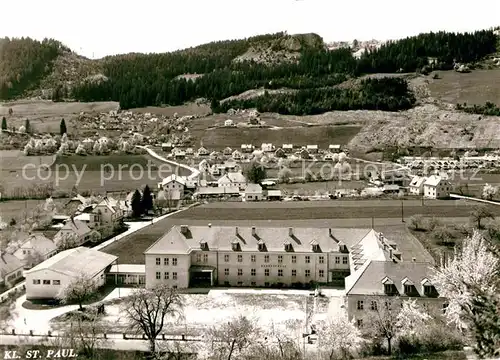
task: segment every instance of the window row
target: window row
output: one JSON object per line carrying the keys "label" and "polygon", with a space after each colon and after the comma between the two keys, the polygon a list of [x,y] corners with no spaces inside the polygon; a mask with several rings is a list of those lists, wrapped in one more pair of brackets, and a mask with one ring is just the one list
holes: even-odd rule
{"label": "window row", "polygon": [[[379,310],[378,309],[378,302],[373,300],[371,301],[370,302],[370,310],[375,311]],[[358,300],[357,303],[357,310],[364,310],[364,301],[362,300]],[[447,302],[442,304],[442,309],[441,309],[444,314],[448,307],[448,306]],[[390,304],[389,302],[385,302],[385,304],[384,304],[386,308],[390,308]],[[424,304],[424,308],[427,309],[427,304]],[[401,301],[401,306],[402,308],[403,304]]]}
{"label": "window row", "polygon": [[[284,270],[282,269],[278,269],[277,272],[277,276],[281,277],[284,276]],[[308,269],[306,269],[304,273],[305,277],[310,277],[312,272]],[[224,269],[224,273],[225,277],[230,275],[230,271],[229,267]],[[297,274],[297,270],[293,269],[292,271],[291,269],[291,276],[296,278]],[[318,274],[322,279],[325,275],[325,274],[324,270],[319,270]],[[251,269],[250,274],[252,276],[256,276],[257,274],[257,270],[255,269]],[[237,275],[239,276],[243,276],[243,269],[237,269]],[[266,276],[270,276],[270,269],[264,269],[264,275]]]}
{"label": "window row", "polygon": [[[42,282],[42,280],[38,279],[33,279],[33,284],[36,285],[40,285]],[[60,280],[52,280],[52,285],[60,285]],[[51,280],[43,280],[43,285],[49,285],[51,284]]]}
{"label": "window row", "polygon": [[[164,272],[164,280],[169,280],[170,278],[170,273],[168,272]],[[157,280],[161,280],[162,276],[161,277],[161,272],[157,271],[156,274],[156,278]],[[177,272],[172,272],[172,280],[177,280]]]}
{"label": "window row", "polygon": [[[165,266],[169,266],[170,264],[170,258],[166,258],[168,257],[164,258],[163,259],[163,265]],[[178,262],[178,259],[176,258],[171,258],[171,265],[173,266],[177,266]],[[156,260],[156,265],[159,266],[162,264],[161,258],[159,257],[157,257]]]}
{"label": "window row", "polygon": [[[271,263],[271,255],[264,255],[264,263]],[[231,262],[231,255],[225,253],[224,258],[224,262]],[[277,255],[277,263],[283,263],[284,258],[283,255]],[[325,264],[325,256],[319,256],[318,259],[319,264]],[[250,255],[250,261],[255,263],[257,260],[257,255]],[[304,262],[307,264],[311,263],[311,256],[305,256]],[[243,255],[238,253],[237,258],[237,262],[243,262]],[[297,263],[297,256],[292,254],[291,259],[291,263]],[[348,257],[343,255],[342,260],[342,264],[348,264]],[[340,255],[335,258],[335,264],[340,264],[341,259]],[[201,262],[201,254],[198,254],[198,261]],[[207,261],[204,256],[204,262],[208,262],[208,256],[205,254]]]}

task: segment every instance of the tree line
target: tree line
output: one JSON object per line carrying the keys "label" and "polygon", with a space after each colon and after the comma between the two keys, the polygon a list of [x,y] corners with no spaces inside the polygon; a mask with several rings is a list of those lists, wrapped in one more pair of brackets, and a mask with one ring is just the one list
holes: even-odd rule
{"label": "tree line", "polygon": [[467,103],[461,104],[457,104],[456,107],[457,110],[463,111],[470,114],[477,114],[491,116],[500,116],[500,107],[496,106],[494,103],[490,102],[486,102],[484,105],[480,105],[476,104],[472,105],[467,105]]}

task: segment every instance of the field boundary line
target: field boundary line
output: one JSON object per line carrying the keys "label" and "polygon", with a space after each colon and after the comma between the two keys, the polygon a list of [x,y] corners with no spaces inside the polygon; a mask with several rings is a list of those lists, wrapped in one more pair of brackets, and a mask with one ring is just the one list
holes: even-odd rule
{"label": "field boundary line", "polygon": [[451,199],[452,198],[468,200],[485,203],[495,205],[500,206],[500,203],[483,199],[472,197],[464,196],[456,194],[450,194]]}

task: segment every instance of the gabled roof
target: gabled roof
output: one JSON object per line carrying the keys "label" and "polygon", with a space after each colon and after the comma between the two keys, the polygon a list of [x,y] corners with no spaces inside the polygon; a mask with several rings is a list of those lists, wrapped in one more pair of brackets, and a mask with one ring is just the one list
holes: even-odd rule
{"label": "gabled roof", "polygon": [[[413,261],[395,263],[391,261],[382,261],[372,260],[360,275],[357,280],[347,291],[347,295],[384,295],[384,288],[380,280],[386,278],[391,279],[399,294],[404,294],[404,287],[403,280],[410,281],[415,284],[420,284],[422,280],[430,277],[432,273],[432,264],[427,262],[411,262]],[[422,296],[424,295],[422,289],[418,288],[415,290]]]}
{"label": "gabled roof", "polygon": [[24,273],[26,274],[30,274],[40,270],[50,270],[71,276],[77,276],[83,274],[93,277],[115,261],[117,257],[94,249],[82,247],[75,248],[63,251],[48,259],[29,270]]}
{"label": "gabled roof", "polygon": [[262,187],[258,184],[254,184],[250,183],[252,184],[248,184],[245,190],[245,193],[253,194],[260,193],[261,195],[262,191]]}
{"label": "gabled roof", "polygon": [[182,177],[175,174],[173,174],[163,179],[162,184],[163,185],[170,184],[168,183],[175,182],[179,183],[182,185],[186,185],[186,183],[185,178]]}
{"label": "gabled roof", "polygon": [[439,176],[435,175],[431,175],[431,176],[427,178],[424,184],[424,186],[433,186],[433,187],[438,185],[441,181],[446,181]]}
{"label": "gabled roof", "polygon": [[0,254],[0,278],[3,279],[6,275],[24,267],[23,263],[15,256],[11,254],[7,253],[4,253]]}
{"label": "gabled roof", "polygon": [[62,230],[67,231],[73,231],[76,235],[81,236],[85,235],[91,232],[92,231],[84,222],[77,220],[73,219],[69,219],[64,225],[56,235],[56,238],[58,235]]}
{"label": "gabled roof", "polygon": [[414,176],[409,185],[409,186],[416,187],[421,187],[426,180],[426,178],[421,176]]}
{"label": "gabled roof", "polygon": [[225,175],[218,179],[218,184],[225,183],[246,183],[246,179],[242,173],[240,172],[230,172],[225,174]]}
{"label": "gabled roof", "polygon": [[252,236],[252,227],[238,227],[236,236],[236,228],[227,226],[188,226],[186,234],[181,234],[181,226],[175,226],[144,252],[147,254],[183,254],[200,249],[199,243],[201,239],[205,240],[211,250],[232,251],[232,240],[238,239],[242,251],[257,252],[259,242],[264,243],[269,252],[276,251],[280,252],[284,251],[283,245],[288,241],[292,244],[295,252],[311,253],[313,250],[310,242],[313,238],[323,252],[340,251],[339,243],[335,239],[341,240],[344,244],[353,245],[359,242],[370,233],[371,229],[327,228],[303,228],[299,227],[291,229],[294,236],[290,236],[289,227],[256,227],[256,236]]}

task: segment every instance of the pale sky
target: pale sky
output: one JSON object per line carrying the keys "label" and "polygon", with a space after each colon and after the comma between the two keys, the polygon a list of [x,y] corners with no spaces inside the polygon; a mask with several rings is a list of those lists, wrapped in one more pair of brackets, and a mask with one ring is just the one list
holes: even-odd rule
{"label": "pale sky", "polygon": [[0,36],[16,37],[27,36],[38,39],[46,37],[57,39],[75,51],[88,57],[99,58],[108,55],[132,52],[166,52],[218,40],[235,39],[287,30],[291,34],[295,33],[314,32],[322,36],[325,41],[350,40],[393,39],[414,35],[423,32],[444,30],[453,31],[471,31],[500,25],[500,0],[476,0],[469,2],[450,0],[341,0],[144,0],[137,1],[125,0],[87,0],[83,1],[59,0],[0,0],[0,11],[3,15],[0,21]]}

